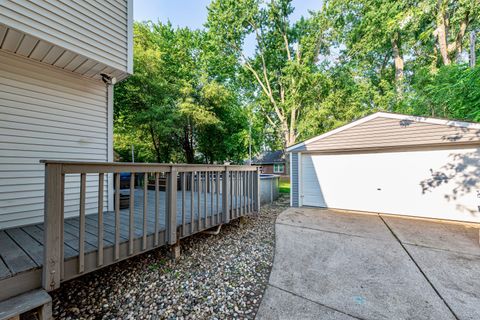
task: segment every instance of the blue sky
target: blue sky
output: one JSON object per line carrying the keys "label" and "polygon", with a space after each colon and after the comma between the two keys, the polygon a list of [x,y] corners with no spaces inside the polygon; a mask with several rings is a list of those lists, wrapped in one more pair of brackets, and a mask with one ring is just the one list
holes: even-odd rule
{"label": "blue sky", "polygon": [[[134,0],[134,21],[145,21],[150,20],[155,22],[159,20],[162,22],[170,21],[173,26],[196,28],[201,28],[206,20],[207,16],[207,7],[211,0]],[[308,10],[318,10],[321,8],[322,0],[293,0],[293,4],[295,10],[291,17],[294,22],[302,16],[308,15]],[[253,39],[248,39],[245,49],[247,55],[252,55],[254,48]]]}

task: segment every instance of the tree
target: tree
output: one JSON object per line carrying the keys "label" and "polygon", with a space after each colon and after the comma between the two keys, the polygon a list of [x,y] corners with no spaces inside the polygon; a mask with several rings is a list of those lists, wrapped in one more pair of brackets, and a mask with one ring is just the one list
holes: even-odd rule
{"label": "tree", "polygon": [[469,26],[478,20],[478,16],[480,13],[480,1],[476,0],[460,0],[456,1],[444,0],[437,0],[436,7],[436,28],[433,35],[436,37],[440,54],[444,65],[450,65],[452,61],[457,60],[462,51],[466,33]]}
{"label": "tree", "polygon": [[136,23],[134,27],[134,75],[116,87],[115,114],[115,149],[128,160],[131,145],[135,145],[139,152],[139,161],[176,162],[186,161],[187,163],[224,161],[234,159],[239,162],[245,155],[247,151],[231,147],[231,144],[243,144],[248,126],[246,118],[231,80],[236,67],[230,65],[231,61],[218,60],[216,50],[203,31],[184,28],[174,29],[170,24]]}
{"label": "tree", "polygon": [[[283,148],[293,144],[302,133],[298,131],[299,125],[304,118],[306,109],[311,108],[314,102],[311,97],[316,97],[315,92],[321,85],[316,65],[321,47],[321,31],[318,19],[302,19],[294,24],[289,21],[289,17],[293,10],[290,0],[274,0],[267,3],[260,0],[215,0],[210,4],[207,25],[210,34],[224,49],[225,55],[236,57],[246,70],[246,74],[255,84],[255,99],[264,118],[281,140]],[[247,57],[243,51],[244,42],[247,37],[254,37],[256,44],[256,51],[254,57]]]}
{"label": "tree", "polygon": [[403,112],[414,113],[414,114],[453,119],[472,121],[480,121],[480,67],[474,68],[470,68],[465,64],[457,65],[454,64],[442,67],[434,74],[430,73],[428,69],[420,70],[416,74],[412,85],[414,94],[409,99],[408,103],[405,104]]}

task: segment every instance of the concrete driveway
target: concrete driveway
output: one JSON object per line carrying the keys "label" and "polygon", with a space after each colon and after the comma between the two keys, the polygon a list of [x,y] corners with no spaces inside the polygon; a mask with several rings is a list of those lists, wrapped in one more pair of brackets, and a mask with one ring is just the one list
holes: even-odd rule
{"label": "concrete driveway", "polygon": [[315,208],[290,208],[279,216],[276,223],[276,249],[273,267],[266,292],[257,315],[257,319],[473,319],[480,319],[480,250],[478,229],[473,226],[394,217],[375,214],[362,214]]}

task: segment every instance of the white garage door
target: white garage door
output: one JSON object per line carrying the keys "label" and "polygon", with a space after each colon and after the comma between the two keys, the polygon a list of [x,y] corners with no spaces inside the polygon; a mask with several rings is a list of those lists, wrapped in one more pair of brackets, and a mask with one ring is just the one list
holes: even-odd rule
{"label": "white garage door", "polygon": [[301,159],[301,184],[300,197],[301,205],[386,213],[444,219],[480,222],[480,149],[473,148],[469,149],[434,150],[424,151],[332,155],[312,155],[302,154]]}

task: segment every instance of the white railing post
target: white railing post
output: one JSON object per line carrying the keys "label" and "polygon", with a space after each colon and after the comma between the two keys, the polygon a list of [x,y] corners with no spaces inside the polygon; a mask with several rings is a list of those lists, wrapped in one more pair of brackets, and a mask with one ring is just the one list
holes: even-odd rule
{"label": "white railing post", "polygon": [[50,291],[59,288],[63,270],[63,237],[64,217],[63,213],[64,205],[64,177],[61,164],[45,164],[45,190],[44,213],[44,259],[42,283],[43,289]]}

